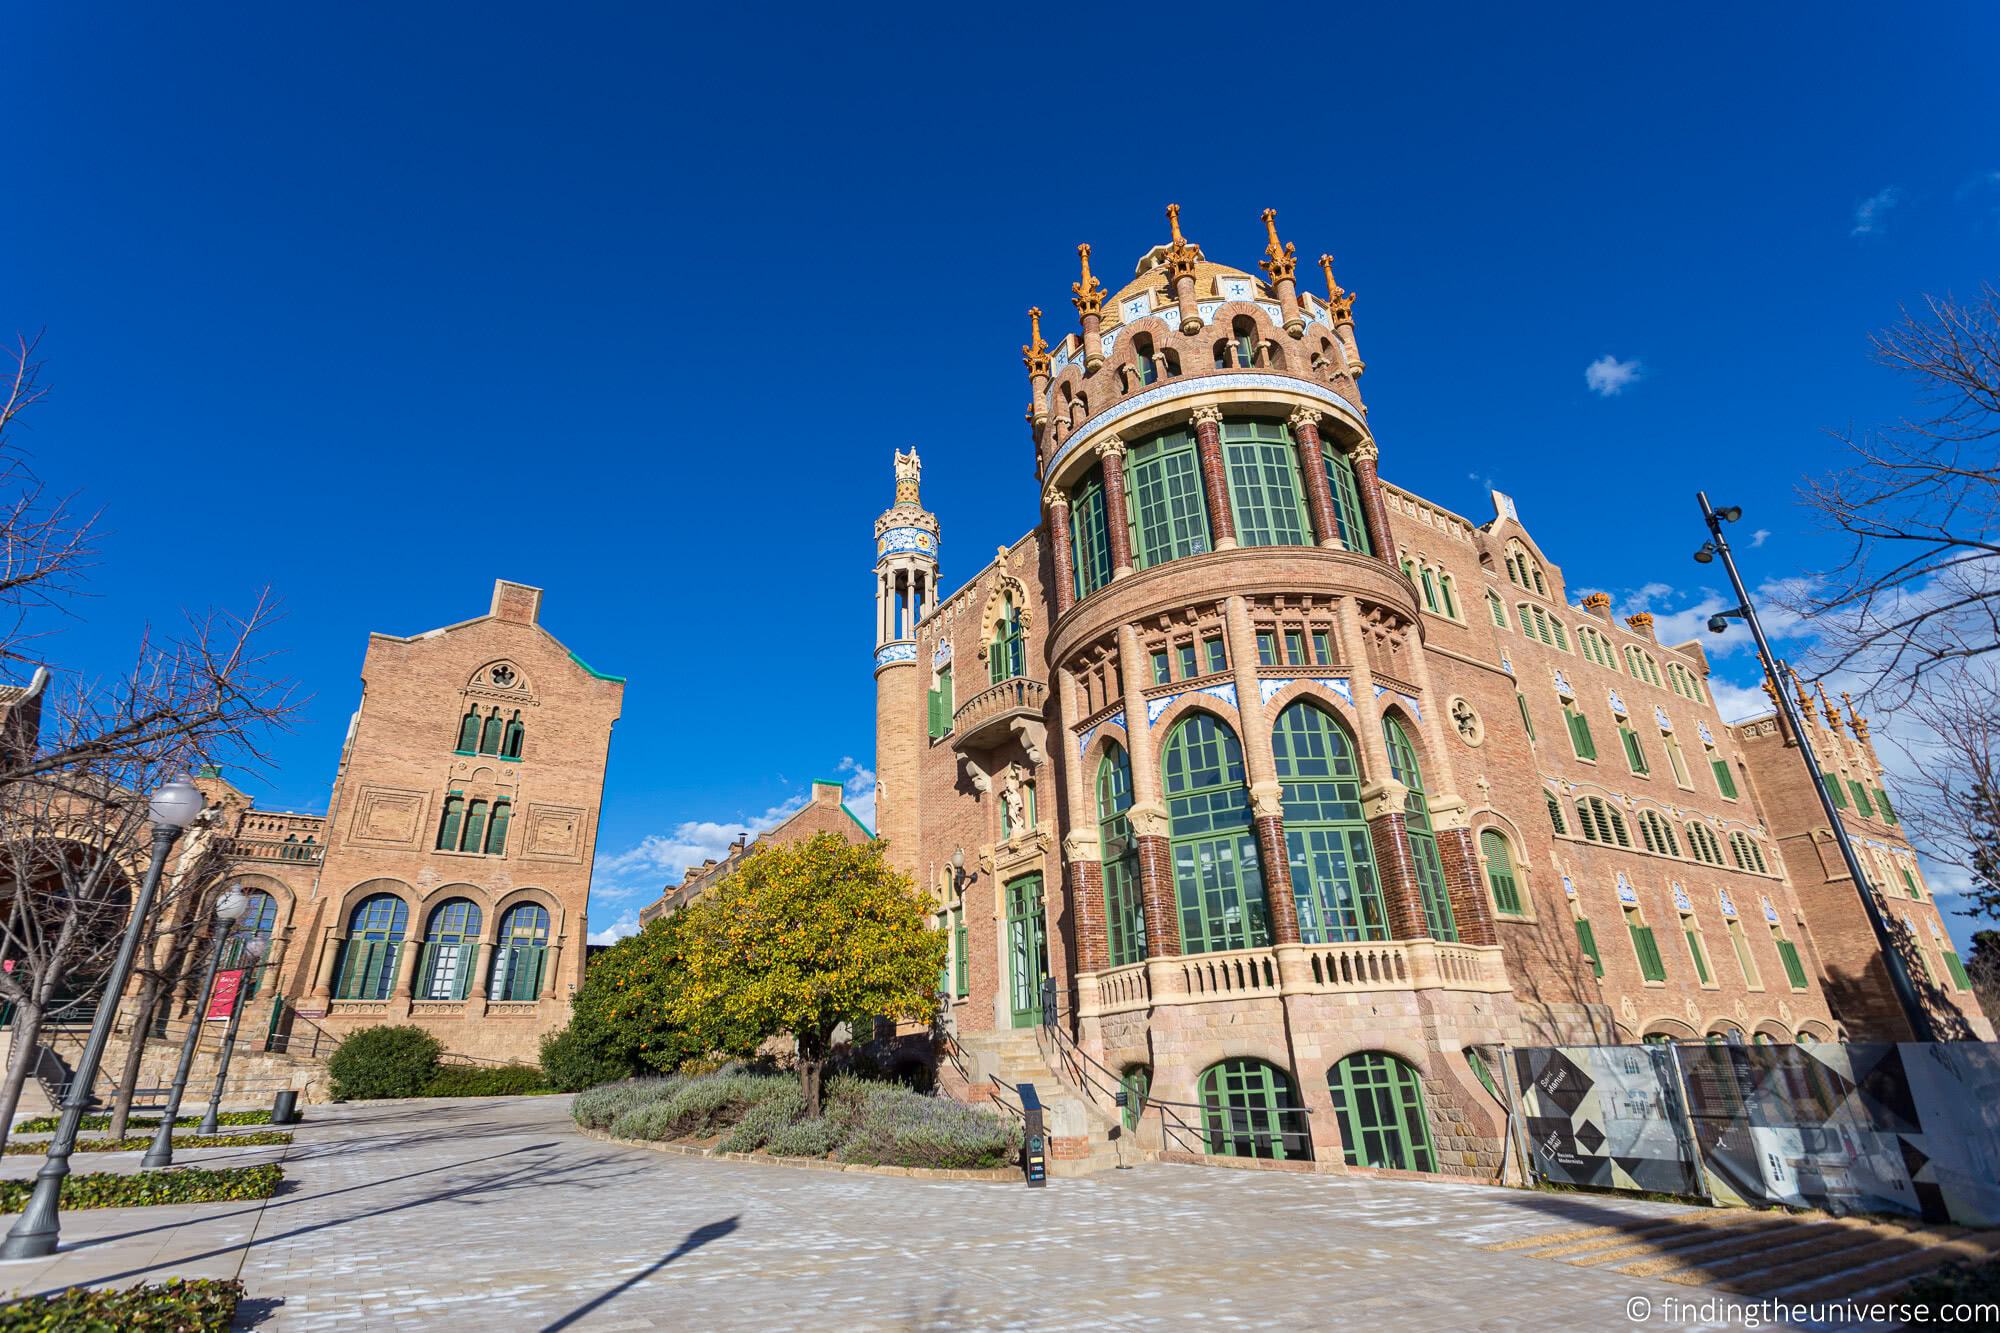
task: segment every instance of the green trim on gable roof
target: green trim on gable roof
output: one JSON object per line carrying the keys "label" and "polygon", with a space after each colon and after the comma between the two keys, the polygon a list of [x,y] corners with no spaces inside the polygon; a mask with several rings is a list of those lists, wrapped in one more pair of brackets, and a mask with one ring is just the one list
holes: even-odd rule
{"label": "green trim on gable roof", "polygon": [[870,840],[874,840],[877,836],[875,832],[867,827],[843,801],[841,805],[842,810]]}
{"label": "green trim on gable roof", "polygon": [[625,676],[606,674],[593,668],[572,650],[566,650],[571,661],[577,665],[594,678],[611,682],[623,684],[628,680]]}

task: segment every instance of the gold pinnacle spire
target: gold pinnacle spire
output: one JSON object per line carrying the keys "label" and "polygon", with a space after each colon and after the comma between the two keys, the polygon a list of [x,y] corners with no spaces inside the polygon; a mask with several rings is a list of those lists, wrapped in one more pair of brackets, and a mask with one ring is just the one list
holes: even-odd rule
{"label": "gold pinnacle spire", "polygon": [[1789,669],[1792,677],[1800,708],[1806,719],[1811,720],[1813,708],[1810,692],[1799,673],[1794,669]]}
{"label": "gold pinnacle spire", "polygon": [[1333,276],[1333,258],[1330,253],[1324,253],[1319,257],[1319,262],[1325,277],[1329,304],[1337,301],[1343,293]]}
{"label": "gold pinnacle spire", "polygon": [[1028,313],[1031,320],[1031,342],[1022,348],[1024,364],[1031,376],[1048,374],[1050,364],[1047,345],[1040,330],[1039,323],[1042,312],[1039,307],[1031,307]]}
{"label": "gold pinnacle spire", "polygon": [[1176,203],[1170,203],[1167,207],[1166,212],[1170,224],[1172,244],[1176,247],[1183,247],[1186,243],[1181,231],[1179,220],[1180,206]]}
{"label": "gold pinnacle spire", "polygon": [[1267,242],[1266,257],[1260,264],[1269,274],[1274,283],[1292,278],[1296,269],[1296,244],[1280,242],[1275,224],[1276,210],[1268,208],[1262,211],[1261,217],[1267,228]]}
{"label": "gold pinnacle spire", "polygon": [[1079,244],[1077,248],[1080,257],[1081,280],[1072,284],[1073,302],[1080,316],[1094,314],[1100,311],[1105,293],[1091,272],[1089,261],[1091,247],[1087,244]]}
{"label": "gold pinnacle spire", "polygon": [[1814,682],[1820,702],[1822,712],[1826,719],[1828,727],[1837,732],[1840,725],[1840,720],[1838,712],[1831,703],[1826,692],[1823,681]]}

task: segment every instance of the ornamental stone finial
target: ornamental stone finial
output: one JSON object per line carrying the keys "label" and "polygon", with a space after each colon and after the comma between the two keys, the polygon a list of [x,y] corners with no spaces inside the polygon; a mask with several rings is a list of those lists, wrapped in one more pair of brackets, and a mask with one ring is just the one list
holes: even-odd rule
{"label": "ornamental stone finial", "polygon": [[1031,320],[1031,342],[1022,348],[1024,364],[1031,376],[1047,376],[1051,364],[1047,346],[1038,324],[1042,313],[1039,307],[1031,307],[1028,313]]}
{"label": "ornamental stone finial", "polygon": [[1352,448],[1351,452],[1356,462],[1375,463],[1379,457],[1379,447],[1371,436],[1360,441]]}
{"label": "ornamental stone finial", "polygon": [[1267,228],[1267,241],[1266,258],[1259,263],[1275,282],[1293,277],[1296,269],[1296,244],[1280,242],[1275,225],[1276,210],[1267,208],[1260,214]]}
{"label": "ornamental stone finial", "polygon": [[915,446],[906,454],[899,450],[895,451],[894,467],[896,487],[896,504],[919,505],[919,487],[921,466]]}
{"label": "ornamental stone finial", "polygon": [[1177,247],[1184,246],[1186,242],[1182,234],[1179,221],[1180,207],[1177,203],[1171,203],[1167,206],[1166,213],[1170,224],[1172,244]]}
{"label": "ornamental stone finial", "polygon": [[1323,414],[1317,410],[1309,407],[1299,407],[1290,415],[1289,423],[1296,431],[1309,426],[1316,428],[1323,418]]}
{"label": "ornamental stone finial", "polygon": [[1220,425],[1222,418],[1222,413],[1220,408],[1214,405],[1203,405],[1193,409],[1190,415],[1190,423],[1197,427],[1206,424]]}
{"label": "ornamental stone finial", "polygon": [[1351,313],[1355,294],[1343,290],[1334,278],[1333,269],[1333,256],[1324,252],[1320,257],[1320,264],[1324,273],[1328,292],[1328,305],[1335,322],[1351,322]]}
{"label": "ornamental stone finial", "polygon": [[1066,491],[1051,482],[1045,490],[1043,500],[1046,507],[1052,510],[1058,508],[1068,508],[1070,504],[1070,499]]}
{"label": "ornamental stone finial", "polygon": [[1104,436],[1095,446],[1095,454],[1101,461],[1115,457],[1122,460],[1126,452],[1126,444],[1121,435],[1113,433]]}
{"label": "ornamental stone finial", "polygon": [[1091,272],[1089,260],[1091,247],[1087,244],[1078,244],[1081,269],[1081,279],[1072,285],[1074,303],[1081,317],[1100,312],[1105,293]]}

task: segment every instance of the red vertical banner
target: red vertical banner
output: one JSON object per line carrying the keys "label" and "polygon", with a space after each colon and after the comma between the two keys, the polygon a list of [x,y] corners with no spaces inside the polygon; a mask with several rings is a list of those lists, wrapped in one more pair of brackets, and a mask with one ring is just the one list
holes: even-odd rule
{"label": "red vertical banner", "polygon": [[233,969],[217,972],[205,1017],[210,1020],[229,1018],[234,1011],[240,995],[245,969]]}

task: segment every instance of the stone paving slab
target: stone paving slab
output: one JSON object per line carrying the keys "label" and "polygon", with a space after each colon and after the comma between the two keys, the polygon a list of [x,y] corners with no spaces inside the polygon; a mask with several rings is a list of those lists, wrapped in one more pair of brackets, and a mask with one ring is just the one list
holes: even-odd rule
{"label": "stone paving slab", "polygon": [[[284,1159],[288,1191],[269,1201],[66,1213],[64,1251],[53,1259],[0,1267],[0,1289],[32,1293],[64,1286],[241,1274],[252,1299],[244,1320],[279,1329],[342,1329],[907,1328],[1166,1329],[1209,1323],[1251,1327],[1368,1324],[1410,1329],[1624,1327],[1630,1297],[1697,1299],[1704,1290],[1486,1249],[1493,1242],[1596,1225],[1638,1226],[1687,1211],[1673,1204],[1499,1190],[1461,1183],[1298,1176],[1161,1164],[1027,1189],[1017,1184],[863,1176],[657,1154],[591,1140],[574,1132],[564,1098],[516,1098],[316,1107],[292,1147],[261,1150]],[[1691,1327],[1655,1316],[1647,1327]]]}

